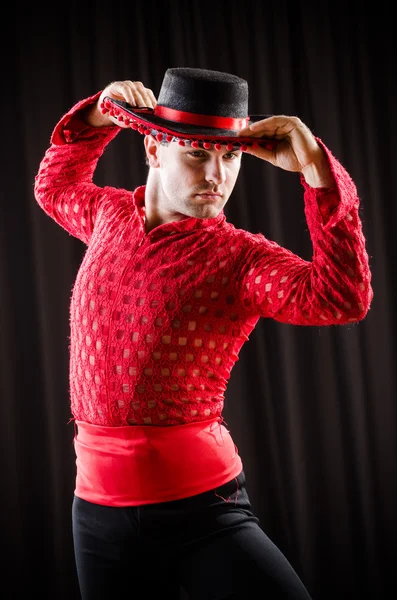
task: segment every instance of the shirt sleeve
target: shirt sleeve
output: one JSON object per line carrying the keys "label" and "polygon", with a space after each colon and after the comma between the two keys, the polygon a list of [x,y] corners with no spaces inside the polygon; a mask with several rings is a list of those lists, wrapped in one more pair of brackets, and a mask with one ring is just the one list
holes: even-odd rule
{"label": "shirt sleeve", "polygon": [[96,166],[108,143],[119,133],[120,129],[117,125],[102,127],[91,127],[84,122],[81,115],[83,109],[97,101],[101,92],[79,102],[59,121],[51,135],[50,144],[40,164],[34,183],[34,195],[39,206],[55,221],[73,236],[88,244],[90,240],[99,210],[105,202],[111,202],[113,197],[132,193],[109,187],[99,187],[93,183],[93,177]]}
{"label": "shirt sleeve", "polygon": [[311,188],[301,176],[304,191],[305,213],[313,248],[312,261],[305,260],[283,247],[259,234],[251,237],[242,274],[242,293],[245,306],[254,313],[286,323],[297,325],[337,325],[360,321],[366,316],[373,298],[369,260],[359,214],[359,200],[356,187],[348,173],[318,138],[327,155],[336,183],[334,188]]}

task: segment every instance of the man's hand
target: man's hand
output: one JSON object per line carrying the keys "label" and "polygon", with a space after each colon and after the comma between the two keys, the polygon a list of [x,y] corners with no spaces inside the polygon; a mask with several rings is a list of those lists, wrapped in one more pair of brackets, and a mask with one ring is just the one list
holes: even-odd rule
{"label": "man's hand", "polygon": [[310,130],[298,117],[293,116],[277,115],[253,123],[239,132],[240,136],[248,137],[269,138],[269,148],[261,146],[254,149],[249,146],[245,153],[251,154],[285,170],[302,173],[307,183],[312,187],[332,187],[335,183],[326,155]]}
{"label": "man's hand", "polygon": [[126,102],[133,106],[155,108],[157,101],[151,89],[145,87],[142,82],[125,80],[126,81],[116,81],[109,84],[102,92],[96,104],[87,108],[83,119],[91,126],[97,127],[108,126],[113,123],[121,127],[127,127],[123,122],[114,117],[102,114],[100,107],[103,101],[106,96]]}

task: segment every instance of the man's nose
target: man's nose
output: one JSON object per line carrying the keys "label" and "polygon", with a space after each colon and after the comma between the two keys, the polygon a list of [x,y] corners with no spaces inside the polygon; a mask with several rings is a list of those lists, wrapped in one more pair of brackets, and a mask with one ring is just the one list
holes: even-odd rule
{"label": "man's nose", "polygon": [[208,182],[212,182],[217,185],[218,185],[224,182],[226,178],[226,173],[225,166],[221,158],[215,157],[212,160],[208,161],[206,171],[206,179]]}

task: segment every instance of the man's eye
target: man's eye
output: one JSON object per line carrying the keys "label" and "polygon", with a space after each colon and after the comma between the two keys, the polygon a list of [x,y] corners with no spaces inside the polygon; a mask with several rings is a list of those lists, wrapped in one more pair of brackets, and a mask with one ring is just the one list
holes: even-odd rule
{"label": "man's eye", "polygon": [[[192,151],[188,152],[188,155],[199,158],[205,157],[206,153],[200,150],[194,150],[196,151]],[[233,152],[230,152],[223,155],[223,157],[227,160],[233,160],[237,158],[237,154]]]}

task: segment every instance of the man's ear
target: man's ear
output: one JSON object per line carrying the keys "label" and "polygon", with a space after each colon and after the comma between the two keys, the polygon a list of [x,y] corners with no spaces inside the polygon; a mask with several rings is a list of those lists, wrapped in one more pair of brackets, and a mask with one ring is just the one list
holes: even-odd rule
{"label": "man's ear", "polygon": [[144,143],[148,166],[155,168],[160,167],[159,156],[159,147],[160,145],[158,141],[154,139],[152,135],[146,135],[144,139]]}

